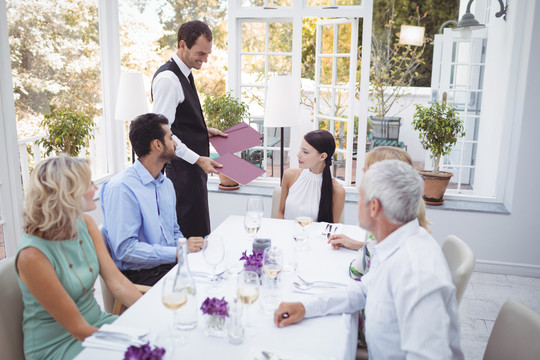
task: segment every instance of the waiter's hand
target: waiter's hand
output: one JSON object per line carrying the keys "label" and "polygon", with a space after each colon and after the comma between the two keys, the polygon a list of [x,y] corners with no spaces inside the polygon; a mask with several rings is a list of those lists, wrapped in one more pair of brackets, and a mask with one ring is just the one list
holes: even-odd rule
{"label": "waiter's hand", "polygon": [[201,250],[203,246],[204,239],[201,237],[200,237],[193,236],[188,238],[188,244],[190,253],[191,252],[196,252]]}
{"label": "waiter's hand", "polygon": [[209,137],[218,136],[227,137],[228,135],[217,129],[213,128],[208,128],[208,133]]}
{"label": "waiter's hand", "polygon": [[203,156],[199,156],[198,160],[194,163],[200,166],[203,171],[207,174],[212,173],[217,174],[220,172],[214,168],[219,168],[223,167],[223,165],[218,163],[212,159],[208,157]]}

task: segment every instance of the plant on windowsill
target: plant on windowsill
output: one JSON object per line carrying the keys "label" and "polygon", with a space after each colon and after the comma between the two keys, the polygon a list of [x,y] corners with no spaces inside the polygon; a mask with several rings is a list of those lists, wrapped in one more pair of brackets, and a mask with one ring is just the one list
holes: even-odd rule
{"label": "plant on windowsill", "polygon": [[[206,97],[203,104],[203,108],[206,118],[207,126],[213,128],[223,131],[242,122],[244,117],[249,115],[248,105],[233,96],[230,91],[225,94],[221,95],[213,95]],[[220,181],[219,188],[223,190],[235,190],[239,188],[239,183],[220,173],[219,175]]]}
{"label": "plant on windowsill", "polygon": [[419,131],[419,135],[420,141],[424,149],[429,151],[434,161],[434,166],[433,171],[420,171],[425,183],[424,193],[423,197],[427,205],[441,205],[444,201],[444,193],[449,182],[453,174],[449,172],[440,171],[440,161],[442,156],[448,155],[459,138],[465,136],[463,122],[456,111],[455,106],[447,104],[447,94],[444,92],[442,102],[436,102],[427,107],[417,105],[412,124],[414,130]]}
{"label": "plant on windowsill", "polygon": [[57,156],[61,153],[65,153],[72,157],[78,156],[83,147],[87,146],[89,139],[94,138],[93,130],[95,125],[92,119],[81,112],[77,110],[69,108],[62,108],[58,109],[51,107],[51,112],[44,115],[41,125],[47,129],[47,135],[43,138],[35,141],[44,147],[47,156],[54,152]]}

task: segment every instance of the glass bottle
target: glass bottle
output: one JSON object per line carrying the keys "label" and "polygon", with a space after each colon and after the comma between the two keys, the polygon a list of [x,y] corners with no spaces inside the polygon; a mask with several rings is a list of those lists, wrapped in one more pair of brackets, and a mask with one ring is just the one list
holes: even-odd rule
{"label": "glass bottle", "polygon": [[175,322],[177,330],[187,330],[194,329],[197,325],[197,306],[198,304],[197,299],[196,286],[190,271],[188,261],[188,244],[186,238],[179,238],[177,245],[177,250],[178,264],[177,273],[175,279],[175,287],[180,287],[184,288],[187,295],[187,303],[176,312],[176,317]]}

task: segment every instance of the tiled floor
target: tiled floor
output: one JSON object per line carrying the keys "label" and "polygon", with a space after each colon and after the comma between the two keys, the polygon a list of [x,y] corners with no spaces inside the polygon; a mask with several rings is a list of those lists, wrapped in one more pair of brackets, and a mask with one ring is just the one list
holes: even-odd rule
{"label": "tiled floor", "polygon": [[[466,360],[477,360],[482,359],[488,339],[499,311],[506,300],[513,299],[521,302],[540,314],[540,278],[535,278],[474,272],[472,276],[459,309],[461,320],[461,344]],[[100,282],[96,280],[96,297],[99,303],[102,304]]]}
{"label": "tiled floor", "polygon": [[540,314],[540,278],[533,278],[508,275],[492,274],[474,272],[471,279],[459,309],[461,320],[461,344],[466,360],[473,360],[482,359],[487,342],[497,315],[505,301],[510,299],[519,301]]}

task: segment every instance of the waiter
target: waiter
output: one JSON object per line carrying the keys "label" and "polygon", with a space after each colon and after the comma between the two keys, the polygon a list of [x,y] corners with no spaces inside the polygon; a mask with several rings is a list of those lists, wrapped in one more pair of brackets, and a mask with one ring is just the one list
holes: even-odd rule
{"label": "waiter", "polygon": [[178,223],[182,232],[186,238],[193,236],[207,236],[210,232],[210,225],[207,186],[207,173],[218,173],[216,168],[223,167],[209,157],[209,136],[228,136],[215,128],[207,128],[195,85],[191,69],[200,69],[207,60],[212,50],[212,32],[206,24],[200,21],[190,21],[182,25],[178,31],[177,41],[178,51],[173,54],[171,59],[157,70],[152,81],[153,112],[166,116],[176,141],[178,145],[176,151],[177,158],[166,165],[166,175],[173,182],[177,199],[176,206]]}

